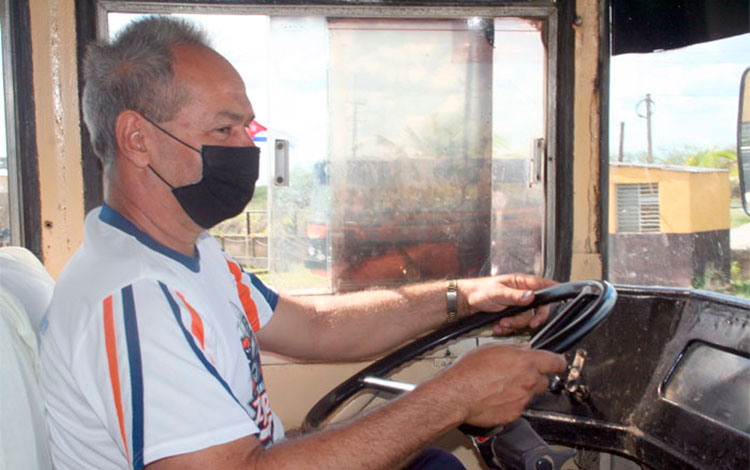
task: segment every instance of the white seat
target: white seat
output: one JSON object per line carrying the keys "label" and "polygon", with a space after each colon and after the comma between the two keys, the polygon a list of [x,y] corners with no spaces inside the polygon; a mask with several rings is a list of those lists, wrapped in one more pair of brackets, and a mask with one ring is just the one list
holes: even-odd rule
{"label": "white seat", "polygon": [[47,470],[52,469],[44,404],[37,377],[39,350],[38,327],[51,298],[54,282],[38,259],[27,250],[17,247],[0,248],[0,470]]}

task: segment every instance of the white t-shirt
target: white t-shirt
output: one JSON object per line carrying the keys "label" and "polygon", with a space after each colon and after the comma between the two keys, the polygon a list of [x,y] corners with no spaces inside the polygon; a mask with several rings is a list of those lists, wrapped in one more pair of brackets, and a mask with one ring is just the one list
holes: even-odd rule
{"label": "white t-shirt", "polygon": [[106,205],[86,216],[84,242],[60,276],[46,317],[42,322],[42,387],[47,403],[53,460],[56,468],[137,469],[162,458],[194,451],[255,434],[265,446],[284,437],[280,420],[272,413],[262,377],[257,343],[253,334],[270,320],[279,296],[226,255],[211,236],[204,233],[197,242],[194,257],[188,257],[158,243]]}

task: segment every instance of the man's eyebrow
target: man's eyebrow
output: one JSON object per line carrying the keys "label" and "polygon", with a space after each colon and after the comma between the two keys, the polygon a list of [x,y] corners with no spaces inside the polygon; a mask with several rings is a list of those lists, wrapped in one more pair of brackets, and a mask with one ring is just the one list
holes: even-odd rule
{"label": "man's eyebrow", "polygon": [[247,115],[227,110],[222,110],[217,113],[217,117],[221,117],[229,119],[229,120],[237,122],[237,121],[242,122],[248,126],[255,118],[254,114]]}

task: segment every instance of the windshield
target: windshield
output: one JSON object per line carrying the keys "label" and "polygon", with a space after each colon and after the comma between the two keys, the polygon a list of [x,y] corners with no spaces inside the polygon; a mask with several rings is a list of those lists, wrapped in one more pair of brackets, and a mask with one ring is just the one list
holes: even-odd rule
{"label": "windshield", "polygon": [[750,219],[742,211],[737,167],[736,138],[740,76],[750,60],[750,34],[738,36],[670,51],[616,56],[611,60],[609,211],[609,278],[617,283],[659,286],[690,287],[746,296],[750,295]]}
{"label": "windshield", "polygon": [[[227,57],[242,75],[257,116],[252,136],[262,151],[260,189],[244,213],[212,230],[229,254],[278,288],[301,293],[337,292],[427,280],[513,272],[544,273],[545,157],[554,158],[547,148],[550,113],[551,64],[547,44],[550,27],[546,16],[446,17],[339,17],[311,15],[304,16],[184,14],[205,27],[218,51]],[[109,34],[114,34],[138,14],[109,13]]]}

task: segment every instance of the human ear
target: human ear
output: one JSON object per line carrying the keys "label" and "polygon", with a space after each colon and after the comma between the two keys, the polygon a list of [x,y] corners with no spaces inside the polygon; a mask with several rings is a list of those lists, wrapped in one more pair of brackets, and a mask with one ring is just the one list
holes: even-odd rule
{"label": "human ear", "polygon": [[150,162],[150,156],[149,147],[145,133],[141,127],[145,120],[139,113],[131,110],[124,110],[117,116],[115,124],[115,134],[118,155],[125,158],[138,168],[145,168]]}

